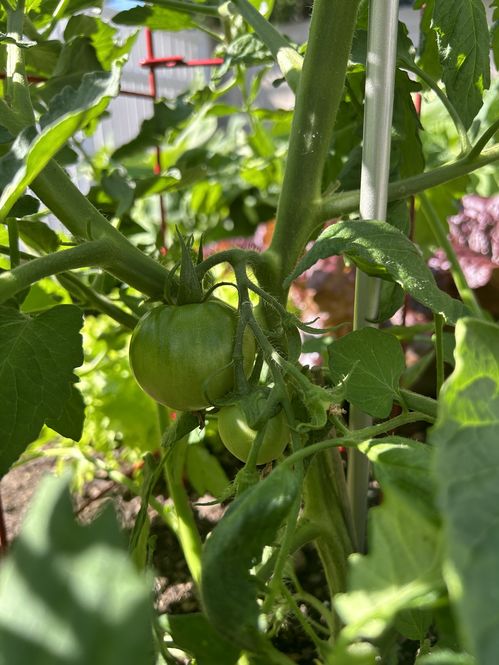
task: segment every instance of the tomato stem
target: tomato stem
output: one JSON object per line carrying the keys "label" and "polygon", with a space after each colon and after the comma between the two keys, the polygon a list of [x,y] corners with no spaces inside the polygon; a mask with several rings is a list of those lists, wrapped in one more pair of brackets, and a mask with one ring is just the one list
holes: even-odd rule
{"label": "tomato stem", "polygon": [[91,266],[102,266],[111,261],[112,255],[109,244],[106,240],[102,239],[82,244],[73,248],[36,258],[0,275],[0,302],[3,302],[17,293],[40,279],[72,269]]}
{"label": "tomato stem", "polygon": [[[187,436],[173,446],[170,454],[165,454],[164,468],[169,494],[173,502],[177,519],[177,528],[176,533],[183,550],[184,555],[195,585],[199,586],[201,575],[201,562],[202,542],[195,522],[193,513],[188,496],[183,484],[182,479],[186,452]],[[161,430],[164,433],[168,427],[167,415],[163,406],[157,405],[158,418]]]}
{"label": "tomato stem", "polygon": [[281,284],[291,272],[318,222],[317,217],[320,209],[323,169],[330,147],[336,116],[342,97],[348,61],[358,8],[359,0],[316,0],[313,7],[308,45],[297,93],[283,185],[278,205],[276,226],[269,250],[277,262],[275,278],[270,284],[259,282],[266,290],[271,291],[282,301],[286,300],[287,290]]}

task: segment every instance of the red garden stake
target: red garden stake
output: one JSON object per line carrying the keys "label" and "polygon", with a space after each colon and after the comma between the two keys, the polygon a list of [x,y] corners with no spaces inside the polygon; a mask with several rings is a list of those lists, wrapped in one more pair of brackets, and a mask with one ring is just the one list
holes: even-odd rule
{"label": "red garden stake", "polygon": [[[155,57],[152,31],[148,28],[145,29],[147,58],[141,61],[141,66],[149,68],[148,83],[149,81],[149,96],[154,102],[157,98],[157,90],[156,67],[163,67],[170,68],[179,67],[194,67],[217,66],[225,61],[221,58],[196,59],[187,61],[181,56]],[[166,224],[166,211],[163,196],[159,193],[160,209],[160,233],[161,241],[160,252],[164,257],[167,253],[166,238],[167,229]],[[154,169],[154,173],[158,175],[161,173],[161,151],[160,146],[156,146],[156,151]]]}
{"label": "red garden stake", "polygon": [[[146,27],[145,33],[147,56],[149,71],[148,80],[151,99],[155,102],[157,98],[157,84],[155,68],[153,63],[154,59],[154,47],[152,31]],[[166,239],[166,211],[162,194],[159,194],[160,214],[160,253],[163,257],[167,254]],[[158,176],[161,172],[161,150],[159,144],[155,150],[155,156],[154,173]],[[145,66],[147,61],[145,61],[140,64]]]}

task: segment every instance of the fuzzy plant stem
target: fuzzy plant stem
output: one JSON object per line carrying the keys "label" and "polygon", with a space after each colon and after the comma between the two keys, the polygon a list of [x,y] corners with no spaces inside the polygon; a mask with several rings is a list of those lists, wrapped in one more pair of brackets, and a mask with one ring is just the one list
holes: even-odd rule
{"label": "fuzzy plant stem", "polygon": [[287,292],[281,285],[294,267],[317,223],[317,215],[321,206],[321,189],[324,166],[331,142],[335,120],[342,96],[347,66],[359,3],[359,0],[316,0],[313,8],[308,46],[298,87],[284,180],[277,212],[277,221],[272,241],[268,253],[273,259],[273,281],[268,285],[258,276],[263,287],[273,292],[281,301],[285,301]]}
{"label": "fuzzy plant stem", "polygon": [[[360,215],[363,220],[386,220],[387,192],[390,164],[391,132],[397,39],[398,15],[398,0],[371,0],[369,10],[369,27],[365,97],[364,136],[360,193]],[[357,545],[362,552],[365,547],[367,511],[367,490],[369,474],[369,464],[367,458],[357,450],[351,450],[349,454],[347,485],[354,520]],[[380,286],[379,281],[357,270],[355,290],[354,315],[354,331],[370,325],[369,320],[375,319],[378,311]],[[350,427],[354,430],[369,426],[373,420],[356,406],[350,405]]]}
{"label": "fuzzy plant stem", "polygon": [[0,274],[0,303],[5,301],[9,298],[40,279],[72,269],[105,264],[112,255],[112,248],[104,238],[96,241],[86,243],[70,249],[39,257]]}
{"label": "fuzzy plant stem", "polygon": [[[181,545],[188,566],[194,582],[198,587],[201,579],[201,560],[202,542],[194,518],[193,512],[182,480],[187,442],[178,441],[172,454],[165,456],[165,478],[167,483],[169,495],[173,502],[177,519],[177,536]],[[162,432],[166,431],[169,424],[165,408],[158,404],[158,420]]]}
{"label": "fuzzy plant stem", "polygon": [[438,245],[444,252],[450,264],[450,270],[455,284],[459,294],[464,303],[469,307],[475,317],[484,319],[484,314],[479,304],[473,291],[469,286],[456,254],[447,234],[444,225],[426,194],[422,193],[419,197],[421,207],[424,213],[433,234]]}
{"label": "fuzzy plant stem", "polygon": [[[129,242],[90,202],[71,181],[69,177],[55,160],[51,160],[45,168],[30,184],[30,188],[46,206],[64,225],[72,235],[79,239],[92,241],[102,239],[109,241],[110,253],[106,260],[108,272],[149,296],[160,299],[163,295],[165,282],[168,275],[166,269]],[[18,134],[24,128],[25,124],[4,101],[0,99],[0,124],[14,134]],[[99,265],[94,263],[86,265]]]}

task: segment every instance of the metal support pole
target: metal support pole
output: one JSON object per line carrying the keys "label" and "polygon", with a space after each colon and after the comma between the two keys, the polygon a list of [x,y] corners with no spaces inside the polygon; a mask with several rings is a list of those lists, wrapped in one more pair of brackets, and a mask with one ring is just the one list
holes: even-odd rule
{"label": "metal support pole", "polygon": [[[365,220],[386,220],[387,191],[390,163],[392,118],[395,72],[399,0],[371,0],[369,10],[369,27],[366,72],[365,103],[362,168],[360,190],[360,217]],[[369,464],[367,458],[357,450],[352,450],[349,457],[347,484],[356,531],[357,544],[360,551],[365,550],[367,509],[367,492],[369,476]],[[354,330],[371,324],[368,320],[376,318],[379,305],[380,281],[357,270],[355,297]],[[350,426],[355,430],[371,424],[372,418],[352,405],[350,409]]]}

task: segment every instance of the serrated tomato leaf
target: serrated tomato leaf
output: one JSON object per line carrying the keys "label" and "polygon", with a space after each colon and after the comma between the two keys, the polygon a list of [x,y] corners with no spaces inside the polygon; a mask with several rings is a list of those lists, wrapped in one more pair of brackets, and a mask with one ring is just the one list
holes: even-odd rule
{"label": "serrated tomato leaf", "polygon": [[0,571],[0,638],[2,663],[35,663],[39,665],[147,665],[154,664],[154,651],[152,646],[150,583],[147,577],[137,571],[127,553],[126,542],[110,507],[88,526],[82,527],[74,519],[67,479],[46,478],[39,488],[22,529]]}
{"label": "serrated tomato leaf", "polygon": [[384,418],[390,414],[394,399],[397,395],[400,378],[405,368],[404,353],[398,340],[392,335],[373,328],[365,328],[350,333],[334,341],[328,348],[330,372],[335,384],[345,380],[344,393],[347,400],[373,417]]}
{"label": "serrated tomato leaf", "polygon": [[490,84],[489,34],[485,6],[483,0],[435,0],[432,22],[432,27],[436,32],[440,58],[447,95],[459,114],[466,128],[470,127],[473,120],[482,105],[483,94]]}
{"label": "serrated tomato leaf", "polygon": [[497,617],[499,613],[499,586],[490,582],[497,577],[499,542],[499,413],[499,325],[469,318],[464,318],[456,327],[455,370],[444,385],[439,397],[439,417],[430,438],[436,449],[435,472],[445,531],[446,553],[449,564],[446,568],[449,592],[460,617],[461,630],[471,651],[480,663],[495,663],[499,650],[499,634],[497,630]]}
{"label": "serrated tomato leaf", "polygon": [[0,307],[0,347],[2,351],[0,358],[0,429],[2,433],[0,444],[0,478],[31,442],[36,439],[45,421],[61,422],[67,402],[71,398],[75,380],[74,369],[83,362],[82,341],[80,330],[82,323],[82,311],[72,305],[59,305],[34,317],[19,312],[14,308]]}
{"label": "serrated tomato leaf", "polygon": [[0,219],[4,219],[13,205],[19,198],[30,184],[75,132],[104,111],[112,97],[116,96],[119,90],[120,68],[115,66],[111,72],[95,72],[84,75],[78,88],[65,87],[60,93],[53,98],[50,108],[40,119],[41,131],[37,132],[34,127],[28,127],[19,134],[8,153],[0,159]]}
{"label": "serrated tomato leaf", "polygon": [[417,247],[401,232],[386,222],[375,220],[355,220],[351,221],[341,221],[329,227],[320,235],[312,248],[302,259],[290,277],[286,279],[285,284],[289,284],[294,279],[321,259],[336,255],[345,255],[366,273],[396,282],[416,300],[425,305],[433,311],[442,314],[449,323],[453,323],[468,312],[463,304],[439,289],[431,272]]}

